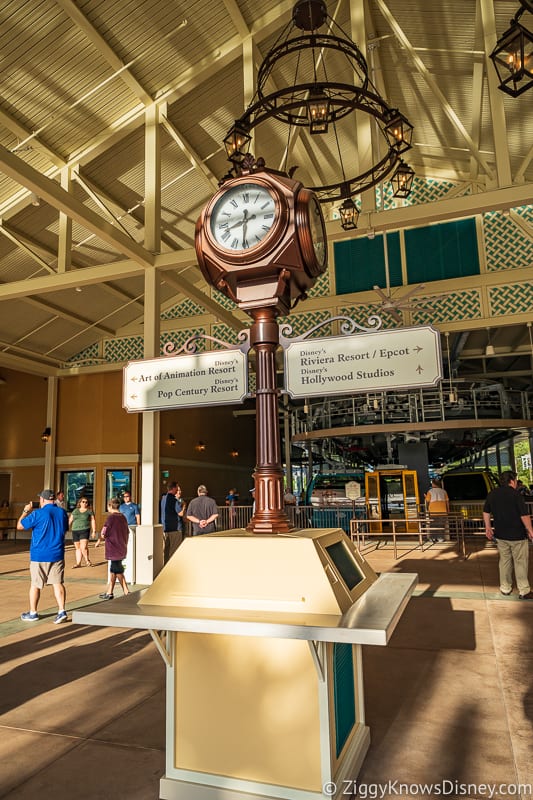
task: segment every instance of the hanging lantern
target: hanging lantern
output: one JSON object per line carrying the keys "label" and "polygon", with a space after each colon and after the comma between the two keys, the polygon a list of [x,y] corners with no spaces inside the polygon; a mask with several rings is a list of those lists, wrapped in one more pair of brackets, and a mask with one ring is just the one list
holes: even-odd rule
{"label": "hanging lantern", "polygon": [[401,159],[400,163],[396,171],[391,179],[391,183],[393,187],[393,196],[397,198],[407,198],[411,192],[413,181],[415,174],[414,170]]}
{"label": "hanging lantern", "polygon": [[518,21],[521,11],[511,22],[511,26],[498,41],[494,50],[490,55],[496,70],[500,82],[498,88],[515,98],[533,86],[533,34]]}
{"label": "hanging lantern", "polygon": [[240,163],[247,153],[251,141],[251,137],[246,127],[236,121],[223,140],[228,159],[233,163]]}
{"label": "hanging lantern", "polygon": [[339,210],[341,221],[341,227],[345,230],[352,230],[357,228],[357,224],[360,212],[352,199],[348,196],[344,201]]}

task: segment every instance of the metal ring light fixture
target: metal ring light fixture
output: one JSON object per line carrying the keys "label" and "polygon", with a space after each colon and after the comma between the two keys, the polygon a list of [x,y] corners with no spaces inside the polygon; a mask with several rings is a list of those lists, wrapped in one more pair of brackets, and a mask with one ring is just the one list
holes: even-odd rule
{"label": "metal ring light fixture", "polygon": [[[308,127],[311,135],[320,135],[353,112],[360,111],[374,117],[385,146],[373,166],[361,174],[346,177],[339,147],[339,156],[342,178],[333,183],[311,187],[322,203],[348,199],[375,186],[386,178],[402,162],[400,156],[411,147],[413,128],[404,115],[387,104],[370,80],[367,62],[357,45],[347,37],[341,29],[342,36],[318,33],[317,29],[329,21],[330,28],[337,24],[329,17],[324,0],[298,0],[293,10],[291,23],[284,29],[278,41],[266,55],[258,71],[256,95],[244,113],[234,124],[224,139],[225,148],[234,173],[238,174],[251,140],[250,131],[271,117],[291,127]],[[341,75],[349,74],[354,77],[354,84],[328,78],[326,59],[333,54],[344,57]],[[288,86],[269,93],[266,86],[272,82],[274,70]],[[308,80],[298,80],[301,73],[312,78]],[[306,33],[293,35],[295,28]]]}

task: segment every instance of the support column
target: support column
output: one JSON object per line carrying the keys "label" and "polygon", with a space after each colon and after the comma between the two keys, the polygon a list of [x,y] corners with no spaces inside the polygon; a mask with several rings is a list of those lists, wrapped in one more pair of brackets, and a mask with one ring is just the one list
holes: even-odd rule
{"label": "support column", "polygon": [[[140,584],[151,584],[163,566],[163,541],[162,526],[158,524],[160,471],[159,464],[160,412],[142,412],[141,462],[141,525],[137,526],[135,534],[136,539],[135,546],[136,582]],[[160,252],[161,185],[159,108],[154,105],[146,110],[145,135],[145,248],[154,253]],[[160,280],[158,272],[153,268],[145,268],[144,320],[144,359],[160,357]]]}
{"label": "support column", "polygon": [[47,382],[47,402],[46,425],[52,431],[49,439],[45,446],[45,457],[43,483],[43,488],[49,488],[55,491],[55,457],[57,437],[57,401],[58,379],[54,377],[48,377]]}
{"label": "support column", "polygon": [[254,477],[256,510],[247,528],[250,532],[267,534],[288,532],[293,529],[284,510],[283,497],[283,472],[281,464],[281,453],[278,411],[278,393],[276,385],[275,356],[279,343],[279,332],[275,308],[255,309],[252,314],[254,321],[250,330],[250,342],[256,353],[256,451],[257,461]]}

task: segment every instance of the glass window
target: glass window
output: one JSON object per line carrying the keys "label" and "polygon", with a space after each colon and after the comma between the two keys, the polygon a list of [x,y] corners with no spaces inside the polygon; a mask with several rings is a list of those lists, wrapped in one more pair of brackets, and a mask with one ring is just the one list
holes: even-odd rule
{"label": "glass window", "polygon": [[71,511],[75,508],[80,497],[87,497],[92,508],[93,504],[94,490],[94,470],[86,470],[84,471],[67,471],[61,472],[60,480],[60,484],[65,496],[65,506],[67,511]]}
{"label": "glass window", "polygon": [[109,469],[106,472],[106,494],[104,511],[107,511],[107,504],[111,498],[118,497],[122,503],[124,492],[131,492],[132,476],[132,469],[121,470]]}

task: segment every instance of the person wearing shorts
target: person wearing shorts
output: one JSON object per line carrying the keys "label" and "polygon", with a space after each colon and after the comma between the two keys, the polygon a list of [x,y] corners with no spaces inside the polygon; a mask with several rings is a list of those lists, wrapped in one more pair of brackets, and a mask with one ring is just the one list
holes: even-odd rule
{"label": "person wearing shorts", "polygon": [[17,530],[32,530],[30,549],[30,576],[31,582],[29,594],[30,609],[20,615],[23,622],[34,622],[40,619],[37,609],[42,589],[48,584],[52,585],[58,608],[58,612],[54,620],[55,624],[67,621],[66,602],[66,592],[64,584],[64,561],[65,535],[68,530],[68,516],[64,510],[54,504],[55,494],[51,489],[45,489],[39,495],[39,508],[33,510],[33,503],[26,504],[17,524]]}
{"label": "person wearing shorts", "polygon": [[122,561],[126,556],[129,536],[129,527],[125,516],[119,511],[120,503],[119,498],[112,498],[107,505],[109,514],[106,519],[99,538],[95,544],[95,548],[99,546],[100,541],[105,541],[105,556],[109,563],[109,578],[107,587],[105,592],[99,595],[100,599],[109,600],[114,599],[114,589],[117,579],[125,596],[129,593],[124,574],[124,567]]}
{"label": "person wearing shorts", "polygon": [[83,557],[85,566],[90,567],[92,566],[89,556],[88,549],[88,542],[90,538],[96,534],[96,524],[94,515],[89,506],[89,500],[85,497],[81,497],[69,517],[69,523],[72,527],[72,538],[75,548],[75,563],[73,569],[81,567]]}

